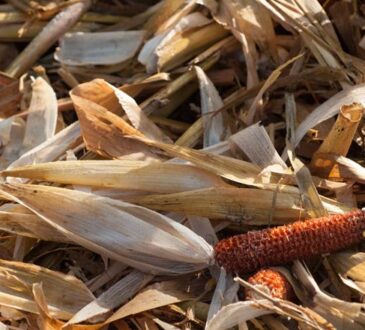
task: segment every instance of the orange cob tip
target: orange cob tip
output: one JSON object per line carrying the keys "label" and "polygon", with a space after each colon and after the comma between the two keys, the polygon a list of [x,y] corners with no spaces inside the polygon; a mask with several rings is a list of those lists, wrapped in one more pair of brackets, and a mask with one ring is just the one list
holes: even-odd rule
{"label": "orange cob tip", "polygon": [[363,237],[363,233],[365,229],[365,211],[356,211],[341,215],[335,215],[303,221],[297,221],[291,224],[281,226],[257,231],[251,231],[244,234],[238,235],[220,241],[214,246],[215,254],[215,259],[217,263],[225,268],[227,272],[238,274],[250,273],[262,268],[270,266],[287,264],[297,259],[306,258],[325,253],[329,253],[349,247],[360,242]]}
{"label": "orange cob tip", "polygon": [[[269,292],[272,297],[277,298],[284,300],[292,300],[294,297],[294,292],[292,287],[288,280],[278,271],[271,269],[262,269],[256,273],[250,277],[249,276],[248,282],[253,285],[261,285],[267,288]],[[246,299],[251,299],[256,295],[251,289],[246,289]]]}

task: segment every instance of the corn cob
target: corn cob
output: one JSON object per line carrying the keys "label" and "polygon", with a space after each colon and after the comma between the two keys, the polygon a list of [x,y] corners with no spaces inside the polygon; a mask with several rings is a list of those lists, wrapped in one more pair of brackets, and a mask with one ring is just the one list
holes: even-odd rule
{"label": "corn cob", "polygon": [[363,232],[365,229],[365,211],[356,211],[341,215],[335,215],[303,221],[298,221],[291,224],[263,230],[259,231],[251,231],[244,234],[238,235],[219,241],[214,248],[215,250],[215,259],[217,263],[231,273],[240,274],[250,273],[265,267],[290,263],[296,259],[305,258],[325,253],[328,253],[343,249],[360,242],[363,236]]}
{"label": "corn cob", "polygon": [[[253,285],[261,285],[266,287],[269,291],[272,297],[281,299],[286,300],[292,300],[294,297],[294,292],[292,287],[288,280],[278,271],[271,269],[262,269],[256,273],[250,277],[249,276],[248,282]],[[246,288],[246,299],[252,299],[255,294],[252,290]]]}

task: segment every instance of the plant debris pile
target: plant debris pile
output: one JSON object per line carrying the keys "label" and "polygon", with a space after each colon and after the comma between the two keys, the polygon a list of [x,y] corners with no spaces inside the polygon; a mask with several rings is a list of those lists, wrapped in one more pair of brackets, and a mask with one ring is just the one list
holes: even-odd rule
{"label": "plant debris pile", "polygon": [[364,211],[360,211],[365,201],[365,4],[356,0],[51,0],[9,0],[0,2],[0,329],[139,330],[183,330],[264,329],[365,329],[365,288]]}

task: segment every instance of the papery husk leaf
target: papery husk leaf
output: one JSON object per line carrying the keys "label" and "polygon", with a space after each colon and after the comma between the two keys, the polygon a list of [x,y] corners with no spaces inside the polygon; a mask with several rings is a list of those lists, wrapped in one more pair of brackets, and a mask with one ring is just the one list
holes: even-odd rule
{"label": "papery husk leaf", "polygon": [[81,142],[80,127],[78,122],[75,122],[59,132],[53,137],[39,145],[30,150],[21,156],[9,165],[8,169],[15,167],[52,161],[55,160],[66,152],[67,150],[77,146]]}
{"label": "papery husk leaf", "polygon": [[[220,188],[215,188],[203,189],[194,191],[163,195],[153,195],[137,197],[130,197],[129,199],[134,202],[149,208],[162,211],[170,211],[179,212],[188,215],[195,215],[215,219],[228,219],[236,222],[253,225],[268,224],[271,212],[273,212],[273,222],[276,224],[286,223],[294,219],[306,216],[306,212],[301,207],[301,200],[299,195],[280,192],[276,193],[272,191],[246,188]],[[274,197],[276,195],[276,202],[273,204]]]}
{"label": "papery husk leaf", "polygon": [[296,0],[291,2],[289,6],[276,0],[272,1],[263,0],[259,0],[259,3],[266,7],[284,26],[289,26],[298,32],[317,60],[322,65],[327,65],[333,68],[341,68],[341,60],[345,61],[345,57],[331,22],[328,18],[326,13],[318,1],[308,1]]}
{"label": "papery husk leaf", "polygon": [[350,252],[340,252],[331,255],[330,258],[333,262],[334,267],[340,272],[356,280],[365,282],[365,253],[361,252],[354,253]]}
{"label": "papery husk leaf", "polygon": [[211,10],[213,10],[212,14],[217,21],[230,29],[244,34],[257,43],[263,51],[268,48],[275,59],[276,57],[276,37],[272,20],[268,11],[260,4],[252,0],[239,0],[227,1],[225,0],[219,3],[218,12],[215,13],[211,5],[209,5],[209,1],[205,1]]}
{"label": "papery husk leaf", "polygon": [[276,313],[285,317],[291,318],[299,322],[300,326],[318,329],[323,330],[336,330],[331,323],[330,323],[319,314],[311,309],[297,305],[290,301],[274,298],[259,285],[254,285],[238,277],[234,280],[246,288],[253,291],[257,295],[263,298],[251,300],[255,302],[260,306],[270,310],[275,313]]}
{"label": "papery husk leaf", "polygon": [[222,307],[224,294],[227,288],[226,289],[227,281],[227,274],[224,268],[221,267],[220,270],[219,276],[215,290],[211,301],[207,318],[207,322],[209,323],[212,318],[217,314]]}
{"label": "papery husk leaf", "polygon": [[327,155],[331,160],[335,161],[337,166],[338,166],[338,170],[341,177],[341,178],[362,183],[364,183],[365,181],[365,168],[356,162],[348,158],[343,156],[333,155]]}
{"label": "papery husk leaf", "polygon": [[322,122],[336,115],[340,111],[342,104],[352,104],[354,103],[365,104],[365,84],[359,84],[354,86],[340,92],[336,94],[312,111],[300,124],[297,128],[295,133],[295,137],[292,144],[296,147],[307,132],[310,129]]}
{"label": "papery husk leaf", "polygon": [[83,98],[98,104],[99,105],[120,116],[123,112],[114,91],[108,83],[103,79],[98,78],[85,83],[80,84],[74,88],[70,92],[70,96],[75,95],[81,98]]}
{"label": "papery husk leaf", "polygon": [[[124,156],[128,156],[134,159],[145,159],[145,160],[159,158],[153,154],[153,153],[140,143],[121,138],[118,128],[111,124],[108,124],[100,120],[105,113],[108,114],[113,115],[113,113],[108,111],[103,107],[89,100],[71,94],[79,119],[83,138],[88,149],[108,158],[121,158]],[[141,135],[141,133],[129,126],[128,133]],[[114,117],[119,118],[115,114]]]}
{"label": "papery husk leaf", "polygon": [[[39,314],[38,324],[42,330],[60,330],[65,329],[65,322],[59,320],[53,316],[49,311],[47,300],[44,294],[43,287],[42,283],[34,283],[32,289],[34,298]],[[96,324],[94,325],[73,325],[66,328],[68,330],[97,330],[101,328],[104,324]]]}
{"label": "papery husk leaf", "polygon": [[164,0],[162,6],[148,21],[145,25],[145,30],[149,31],[150,33],[154,33],[158,28],[174,14],[185,4],[185,0]]}
{"label": "papery husk leaf", "polygon": [[63,242],[71,243],[67,237],[51,226],[45,222],[39,217],[24,207],[20,205],[12,204],[5,204],[0,207],[0,229],[6,232],[13,233],[17,235],[38,239],[46,241]]}
{"label": "papery husk leaf", "polygon": [[212,23],[190,32],[185,33],[179,38],[170,42],[166,46],[159,50],[158,57],[158,69],[161,71],[168,71],[174,68],[198,54],[203,50],[228,35],[229,32],[216,23]]}
{"label": "papery husk leaf", "polygon": [[37,308],[32,295],[32,285],[41,282],[43,285],[45,295],[47,298],[49,311],[52,316],[62,319],[69,319],[81,308],[93,300],[93,296],[84,284],[73,276],[60,273],[35,265],[27,263],[0,260],[0,274],[1,278],[0,295],[0,304],[22,310],[37,313]]}
{"label": "papery husk leaf", "polygon": [[56,94],[51,87],[43,78],[39,77],[32,83],[32,96],[26,123],[23,150],[27,151],[39,145],[50,138],[54,136],[57,120],[58,110]]}
{"label": "papery husk leaf", "polygon": [[2,152],[0,162],[1,160],[0,167],[5,168],[14,161],[22,154],[23,150],[23,142],[25,130],[25,122],[22,118],[16,117],[15,115],[11,117],[2,121],[2,125],[0,125],[0,135],[5,143]]}
{"label": "papery husk leaf", "polygon": [[285,94],[286,114],[287,138],[286,145],[287,143],[287,151],[290,162],[294,170],[296,181],[302,195],[303,194],[305,207],[312,218],[327,216],[328,213],[323,204],[312,178],[311,174],[309,170],[300,159],[295,156],[294,151],[293,142],[295,135],[296,111],[296,106],[293,94]]}
{"label": "papery husk leaf", "polygon": [[356,132],[363,114],[364,108],[361,104],[353,104],[351,105],[344,105],[342,106],[338,117],[331,130],[319,148],[314,154],[311,163],[311,168],[313,173],[323,177],[339,178],[339,172],[337,167],[331,159],[326,158],[326,154],[331,154],[339,156],[346,156]]}
{"label": "papery husk leaf", "polygon": [[336,326],[343,324],[351,325],[355,329],[359,329],[364,326],[365,322],[364,303],[347,302],[331,296],[321,290],[308,270],[303,265],[299,260],[294,262],[293,270],[301,284],[310,292],[314,305],[315,305],[314,310],[315,310],[329,320]]}
{"label": "papery husk leaf", "polygon": [[232,135],[229,139],[232,141],[245,153],[252,163],[262,168],[272,165],[278,164],[285,170],[287,166],[278,153],[275,148],[267,132],[264,127],[259,124],[261,123],[256,123]]}
{"label": "papery husk leaf", "polygon": [[230,130],[226,123],[222,112],[216,113],[214,112],[219,109],[223,106],[223,102],[217,90],[214,85],[204,72],[199,66],[195,66],[197,77],[199,81],[200,89],[201,107],[204,133],[203,146],[206,147],[216,144],[225,140],[225,137],[230,135]]}
{"label": "papery husk leaf", "polygon": [[92,2],[88,0],[84,0],[72,4],[56,15],[42,30],[27,46],[15,60],[11,64],[6,71],[10,76],[19,77],[24,73],[31,68],[34,63],[65,33],[75,25],[83,13],[87,11],[90,6],[91,6]]}
{"label": "papery husk leaf", "polygon": [[146,42],[146,43],[139,54],[138,59],[141,63],[145,65],[147,72],[157,72],[157,65],[159,54],[168,43],[174,40],[181,38],[182,33],[186,33],[186,32],[195,28],[203,26],[211,23],[211,20],[206,17],[200,12],[195,12],[191,14],[186,13],[186,15],[183,14],[184,9],[180,11],[181,18],[178,20],[176,14],[167,21],[176,20],[176,23],[172,25],[169,29],[155,36]]}
{"label": "papery husk leaf", "polygon": [[111,32],[75,33],[67,33],[60,41],[60,50],[54,54],[57,60],[66,65],[80,66],[91,65],[111,65],[120,63],[133,57],[142,43],[145,32],[143,31],[115,31]]}
{"label": "papery husk leaf", "polygon": [[202,237],[209,243],[214,246],[218,241],[217,237],[216,232],[209,219],[205,217],[193,216],[189,216],[188,219],[189,223],[189,227],[196,233]]}
{"label": "papery husk leaf", "polygon": [[186,273],[205,268],[211,263],[213,250],[211,246],[200,237],[184,226],[164,216],[145,208],[88,193],[68,189],[34,185],[26,185],[22,184],[10,185],[1,185],[1,192],[17,202],[27,207],[74,242],[96,252],[146,272],[153,273],[175,274]]}
{"label": "papery husk leaf", "polygon": [[164,306],[178,303],[183,301],[192,300],[195,296],[195,292],[189,292],[186,287],[188,283],[184,283],[180,280],[169,280],[171,281],[158,282],[147,287],[139,293],[129,302],[116,311],[106,322],[111,322],[132,315]]}
{"label": "papery husk leaf", "polygon": [[261,316],[273,313],[271,310],[264,308],[260,306],[254,301],[246,301],[242,302],[239,302],[225,306],[212,318],[206,326],[206,330],[225,330],[244,322]]}
{"label": "papery husk leaf", "polygon": [[121,106],[125,112],[128,118],[135,128],[142,132],[148,137],[163,142],[168,143],[172,143],[172,140],[160,130],[160,128],[153,123],[142,111],[134,99],[127,94],[120,90],[110,85],[114,92]]}
{"label": "papery husk leaf", "polygon": [[21,177],[36,180],[48,181],[67,184],[126,189],[141,191],[146,191],[164,193],[180,192],[215,186],[228,186],[220,177],[193,166],[182,164],[136,161],[127,160],[99,161],[86,160],[82,161],[74,161],[45,163],[6,170],[0,173],[4,176],[10,176]]}
{"label": "papery husk leaf", "polygon": [[97,298],[79,311],[67,322],[67,325],[85,322],[98,316],[102,316],[117,307],[126,301],[134,295],[153,278],[153,275],[148,275],[137,271],[133,271],[106,290]]}

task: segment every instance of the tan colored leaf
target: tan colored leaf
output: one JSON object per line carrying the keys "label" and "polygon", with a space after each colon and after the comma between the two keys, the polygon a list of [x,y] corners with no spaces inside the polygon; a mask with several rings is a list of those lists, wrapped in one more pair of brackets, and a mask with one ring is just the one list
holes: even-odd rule
{"label": "tan colored leaf", "polygon": [[165,193],[177,192],[217,186],[227,186],[220,177],[193,166],[181,164],[137,161],[125,160],[101,161],[86,161],[78,161],[56,162],[32,165],[3,171],[1,175],[20,177],[36,180],[40,180],[77,185],[85,185],[99,187],[105,187],[154,192]]}
{"label": "tan colored leaf", "polygon": [[157,210],[179,212],[188,215],[194,215],[217,219],[229,219],[236,222],[253,225],[268,224],[271,212],[273,212],[273,219],[274,223],[285,223],[301,217],[306,217],[304,211],[301,207],[301,200],[299,195],[279,192],[276,195],[276,201],[274,201],[275,193],[271,191],[245,188],[220,188],[203,189],[194,191],[163,195],[153,195],[138,197],[130,197],[130,200],[143,206]]}
{"label": "tan colored leaf", "polygon": [[112,31],[114,32],[70,33],[66,34],[60,41],[60,49],[55,54],[56,59],[62,63],[68,65],[78,66],[93,65],[108,65],[117,64],[132,58],[142,43],[145,32],[143,31]]}
{"label": "tan colored leaf", "polygon": [[50,85],[42,78],[38,77],[32,85],[33,91],[26,124],[23,150],[27,151],[39,145],[43,142],[50,138],[52,138],[55,132],[58,112],[56,95]]}
{"label": "tan colored leaf", "polygon": [[17,262],[0,260],[0,275],[1,279],[0,292],[0,304],[22,310],[37,313],[36,305],[33,299],[32,290],[33,284],[42,282],[44,293],[47,299],[49,311],[51,315],[61,319],[70,319],[80,308],[92,301],[93,296],[82,282],[71,275],[67,275],[44,268],[28,263]]}
{"label": "tan colored leaf", "polygon": [[188,292],[185,284],[181,281],[175,280],[170,281],[160,282],[147,287],[143,290],[134,298],[115,312],[107,321],[108,323],[123,318],[159,307],[173,304],[184,301],[194,299],[194,294]]}
{"label": "tan colored leaf", "polygon": [[178,274],[186,273],[205,268],[211,263],[213,251],[212,247],[204,240],[186,227],[160,214],[145,208],[88,193],[61,188],[33,185],[15,184],[17,185],[2,185],[1,189],[3,194],[28,208],[62,233],[72,241],[102,255],[132,266],[143,271],[153,273]]}
{"label": "tan colored leaf", "polygon": [[17,235],[33,238],[40,239],[45,241],[66,242],[70,243],[69,239],[54,228],[45,222],[39,217],[24,207],[20,205],[12,204],[5,204],[0,207],[0,229],[6,232],[13,233]]}
{"label": "tan colored leaf", "polygon": [[339,170],[334,161],[325,156],[326,154],[330,154],[338,156],[346,156],[351,144],[358,127],[364,111],[364,107],[360,104],[355,103],[350,105],[344,105],[341,107],[339,115],[331,130],[322,143],[320,147],[314,154],[311,163],[311,168],[314,174],[324,177],[340,178]]}

